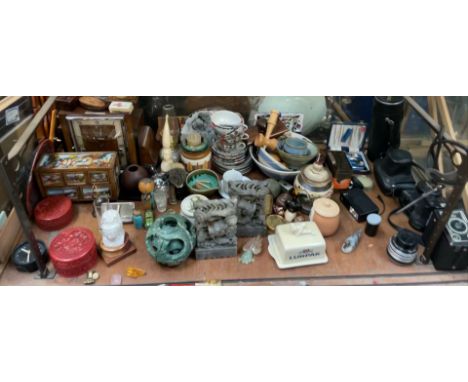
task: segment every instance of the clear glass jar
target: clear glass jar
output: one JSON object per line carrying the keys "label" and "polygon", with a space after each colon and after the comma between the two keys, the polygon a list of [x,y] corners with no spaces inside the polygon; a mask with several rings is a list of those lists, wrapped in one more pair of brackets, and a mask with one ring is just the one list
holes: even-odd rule
{"label": "clear glass jar", "polygon": [[165,188],[159,188],[154,191],[154,198],[156,206],[158,212],[162,213],[166,212],[167,208],[168,196],[167,189]]}

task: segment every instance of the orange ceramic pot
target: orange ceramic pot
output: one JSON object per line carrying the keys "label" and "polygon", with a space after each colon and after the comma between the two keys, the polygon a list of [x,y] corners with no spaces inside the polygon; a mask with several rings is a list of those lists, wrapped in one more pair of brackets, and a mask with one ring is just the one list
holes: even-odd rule
{"label": "orange ceramic pot", "polygon": [[315,222],[323,236],[326,237],[335,234],[339,227],[340,221],[340,211],[339,207],[337,203],[331,199],[327,198],[318,198],[314,201],[310,216],[310,220]]}

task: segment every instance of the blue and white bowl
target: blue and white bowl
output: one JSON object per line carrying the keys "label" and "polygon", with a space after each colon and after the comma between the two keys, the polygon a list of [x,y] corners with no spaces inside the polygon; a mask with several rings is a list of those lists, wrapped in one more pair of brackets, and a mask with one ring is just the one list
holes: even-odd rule
{"label": "blue and white bowl", "polygon": [[265,165],[259,161],[256,156],[254,150],[253,146],[250,146],[249,151],[251,157],[254,162],[262,172],[268,177],[278,180],[283,180],[287,182],[292,183],[297,175],[301,172],[300,171],[286,170],[277,170]]}
{"label": "blue and white bowl", "polygon": [[265,148],[260,148],[257,153],[259,161],[266,166],[279,171],[290,171],[290,169],[284,164],[277,160],[270,154],[269,154]]}

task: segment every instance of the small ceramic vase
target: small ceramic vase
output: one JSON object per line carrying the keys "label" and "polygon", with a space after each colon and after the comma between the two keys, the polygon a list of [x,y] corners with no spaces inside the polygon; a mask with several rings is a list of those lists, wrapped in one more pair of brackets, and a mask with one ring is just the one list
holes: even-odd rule
{"label": "small ceramic vase", "polygon": [[137,165],[132,164],[125,169],[121,176],[121,184],[122,188],[129,192],[136,192],[138,189],[139,182],[143,179],[148,177],[148,172],[144,167]]}
{"label": "small ceramic vase", "polygon": [[325,238],[334,234],[335,234],[339,227],[340,221],[340,211],[339,207],[337,203],[331,199],[327,198],[319,198],[314,201],[310,216],[310,220],[315,222],[319,228],[320,231]]}

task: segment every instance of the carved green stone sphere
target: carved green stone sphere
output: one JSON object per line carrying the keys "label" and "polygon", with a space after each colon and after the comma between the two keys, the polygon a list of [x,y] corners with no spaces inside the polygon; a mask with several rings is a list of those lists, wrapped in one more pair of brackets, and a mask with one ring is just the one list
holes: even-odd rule
{"label": "carved green stone sphere", "polygon": [[149,229],[146,236],[146,245],[149,253],[158,263],[170,266],[177,266],[186,260],[195,247],[196,241],[195,229],[192,223],[187,219],[178,214],[172,212],[164,215],[158,218]]}

